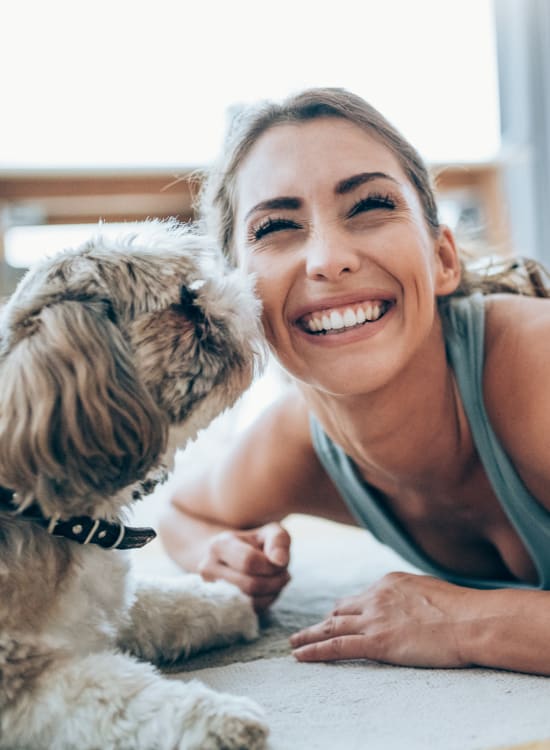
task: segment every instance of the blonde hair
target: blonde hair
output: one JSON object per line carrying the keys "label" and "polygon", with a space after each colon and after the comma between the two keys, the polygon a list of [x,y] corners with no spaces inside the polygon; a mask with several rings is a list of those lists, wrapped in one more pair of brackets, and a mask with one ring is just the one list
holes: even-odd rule
{"label": "blonde hair", "polygon": [[[237,177],[241,164],[255,143],[266,131],[280,124],[299,123],[327,117],[340,118],[354,123],[389,149],[398,161],[418,195],[427,225],[433,236],[437,236],[440,227],[434,187],[427,167],[419,153],[382,114],[360,97],[342,88],[312,88],[289,97],[281,103],[264,101],[243,110],[234,118],[227,135],[220,159],[208,173],[203,183],[199,198],[199,217],[204,229],[216,237],[225,254],[232,263],[236,263],[233,243]],[[489,262],[483,270],[469,268],[463,256],[461,282],[453,296],[463,296],[479,290],[485,293],[504,292],[548,296],[548,272],[534,260],[519,258],[495,269]]]}

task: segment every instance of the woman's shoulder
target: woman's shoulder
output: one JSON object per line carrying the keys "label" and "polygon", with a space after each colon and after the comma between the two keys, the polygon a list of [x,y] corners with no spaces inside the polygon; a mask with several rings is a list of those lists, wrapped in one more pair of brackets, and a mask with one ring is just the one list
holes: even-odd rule
{"label": "woman's shoulder", "polygon": [[270,423],[270,433],[275,440],[298,442],[309,444],[311,441],[309,424],[310,413],[305,399],[298,388],[291,382],[265,412],[265,420]]}
{"label": "woman's shoulder", "polygon": [[[485,360],[486,368],[497,369],[506,364],[506,370],[511,378],[521,377],[525,371],[525,364],[543,362],[546,356],[550,360],[550,347],[544,345],[550,335],[550,299],[538,298],[512,294],[495,294],[484,297],[485,317]],[[506,373],[501,373],[499,380],[504,387],[507,383]]]}
{"label": "woman's shoulder", "polygon": [[524,466],[535,471],[544,471],[550,480],[550,464],[544,436],[550,434],[550,389],[547,384],[550,371],[550,299],[528,297],[518,295],[500,294],[488,296],[485,300],[485,359],[483,385],[485,406],[492,425],[507,452],[518,466]]}

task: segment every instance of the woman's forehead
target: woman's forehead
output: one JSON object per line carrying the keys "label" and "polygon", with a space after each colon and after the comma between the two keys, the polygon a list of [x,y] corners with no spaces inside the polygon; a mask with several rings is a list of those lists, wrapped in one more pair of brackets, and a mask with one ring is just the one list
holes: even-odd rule
{"label": "woman's forehead", "polygon": [[329,190],[340,181],[362,172],[382,172],[405,184],[407,180],[398,160],[391,150],[356,124],[340,118],[321,118],[298,123],[275,125],[262,134],[251,148],[237,172],[236,181],[236,196],[239,213],[246,213],[251,204],[283,195],[302,195],[314,188],[325,187]]}

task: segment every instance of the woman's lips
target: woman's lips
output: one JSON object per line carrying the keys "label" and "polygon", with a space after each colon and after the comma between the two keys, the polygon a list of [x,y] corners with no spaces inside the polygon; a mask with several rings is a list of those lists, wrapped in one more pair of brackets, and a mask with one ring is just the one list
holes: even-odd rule
{"label": "woman's lips", "polygon": [[391,303],[382,299],[376,299],[353,304],[344,305],[337,307],[327,308],[307,314],[298,319],[297,324],[304,330],[315,335],[331,333],[375,322],[381,318],[387,311]]}
{"label": "woman's lips", "polygon": [[335,306],[324,306],[317,310],[307,312],[295,320],[294,329],[302,337],[311,343],[326,346],[336,346],[366,339],[376,334],[392,318],[396,305],[397,300],[377,297]]}

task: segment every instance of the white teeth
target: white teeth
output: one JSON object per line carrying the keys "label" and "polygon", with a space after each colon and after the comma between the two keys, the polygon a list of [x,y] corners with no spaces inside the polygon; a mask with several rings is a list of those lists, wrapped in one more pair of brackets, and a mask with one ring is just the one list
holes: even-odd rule
{"label": "white teeth", "polygon": [[379,304],[372,305],[370,304],[366,306],[364,312],[365,320],[370,322],[376,320],[380,317],[381,313],[381,308]]}
{"label": "white teeth", "polygon": [[337,310],[333,310],[329,312],[321,313],[317,316],[313,316],[307,321],[306,326],[309,331],[316,332],[338,330],[378,320],[382,315],[385,309],[385,305],[378,303],[366,303],[363,307],[359,306],[354,309],[350,307],[345,309],[343,313]]}
{"label": "white teeth", "polygon": [[330,319],[333,329],[340,329],[344,327],[344,320],[341,314],[337,311],[332,311],[330,314]]}
{"label": "white teeth", "polygon": [[357,319],[356,315],[352,309],[348,307],[345,311],[343,316],[344,324],[347,327],[353,326],[357,324]]}

